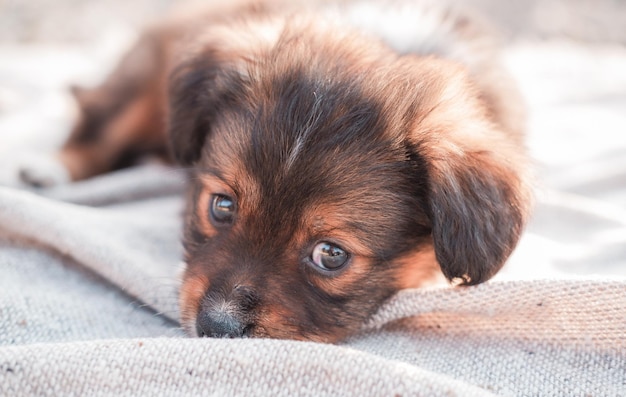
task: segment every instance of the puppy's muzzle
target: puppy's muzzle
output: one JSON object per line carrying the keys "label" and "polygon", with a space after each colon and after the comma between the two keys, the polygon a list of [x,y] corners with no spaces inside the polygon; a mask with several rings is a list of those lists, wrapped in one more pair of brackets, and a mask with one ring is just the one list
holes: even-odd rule
{"label": "puppy's muzzle", "polygon": [[233,338],[237,338],[249,336],[254,325],[254,312],[259,300],[257,295],[250,288],[236,285],[228,295],[224,297],[217,297],[209,292],[202,303],[196,319],[196,331],[199,337]]}

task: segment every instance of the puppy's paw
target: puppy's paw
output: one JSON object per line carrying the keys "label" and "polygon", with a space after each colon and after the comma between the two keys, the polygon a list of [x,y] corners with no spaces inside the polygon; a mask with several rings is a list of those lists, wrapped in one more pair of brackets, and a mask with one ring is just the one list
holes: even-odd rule
{"label": "puppy's paw", "polygon": [[49,187],[69,183],[71,180],[69,172],[66,168],[56,157],[43,154],[33,154],[24,158],[18,168],[19,179],[24,183],[33,187]]}

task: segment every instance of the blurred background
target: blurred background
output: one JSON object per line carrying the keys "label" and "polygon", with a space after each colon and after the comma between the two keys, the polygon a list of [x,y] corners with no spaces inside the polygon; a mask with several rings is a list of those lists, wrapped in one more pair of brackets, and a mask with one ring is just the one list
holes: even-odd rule
{"label": "blurred background", "polygon": [[[57,0],[1,0],[0,5],[0,40],[4,42],[31,43],[36,42],[79,43],[90,43],[118,29],[131,29],[165,12],[172,6],[189,3],[190,0]],[[456,0],[456,3],[474,8],[490,18],[509,39],[530,38],[548,39],[564,37],[584,42],[601,42],[626,43],[626,2],[621,0]]]}
{"label": "blurred background", "polygon": [[[514,257],[508,274],[512,277],[570,274],[626,275],[626,0],[452,0],[467,8],[473,8],[487,17],[501,32],[506,44],[504,60],[519,83],[529,107],[528,144],[535,163],[539,207],[528,233]],[[137,35],[137,31],[145,24],[186,1],[159,0],[0,0],[0,184],[18,186],[15,169],[21,155],[42,150],[51,150],[63,141],[73,117],[73,103],[65,88],[71,83],[96,84]]]}

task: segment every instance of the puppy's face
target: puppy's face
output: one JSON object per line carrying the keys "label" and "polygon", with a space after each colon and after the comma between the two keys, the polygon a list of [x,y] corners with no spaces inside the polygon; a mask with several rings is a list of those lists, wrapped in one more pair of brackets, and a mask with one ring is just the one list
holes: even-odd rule
{"label": "puppy's face", "polygon": [[[420,163],[409,160],[405,147],[384,135],[387,127],[376,105],[355,94],[345,95],[339,92],[318,93],[325,99],[316,98],[312,83],[295,76],[283,82],[298,93],[280,92],[255,109],[244,107],[228,111],[215,123],[195,172],[189,208],[187,241],[188,266],[182,300],[187,326],[200,335],[240,334],[286,338],[332,340],[352,331],[385,299],[405,283],[403,264],[419,253],[429,252],[430,224],[423,211],[424,184],[419,181]],[[425,265],[432,269],[431,258]]]}
{"label": "puppy's face", "polygon": [[[201,54],[175,72],[172,87],[171,139],[174,150],[181,163],[194,164],[185,227],[186,271],[180,299],[183,325],[192,336],[240,337],[244,336],[336,341],[355,331],[388,298],[399,289],[422,285],[441,269],[448,278],[460,278],[466,283],[480,283],[496,273],[516,243],[524,221],[526,196],[514,165],[486,147],[502,142],[506,155],[510,149],[482,112],[478,100],[470,95],[461,71],[436,61],[403,60],[362,65],[361,75],[349,70],[333,70],[326,61],[309,59],[293,49],[285,59],[280,57],[284,50],[252,65],[243,74],[215,61],[220,58],[210,51]],[[335,50],[335,56],[354,62],[349,48],[343,55]],[[485,133],[492,139],[487,143],[482,137]],[[419,85],[420,90],[411,90],[411,84]]]}

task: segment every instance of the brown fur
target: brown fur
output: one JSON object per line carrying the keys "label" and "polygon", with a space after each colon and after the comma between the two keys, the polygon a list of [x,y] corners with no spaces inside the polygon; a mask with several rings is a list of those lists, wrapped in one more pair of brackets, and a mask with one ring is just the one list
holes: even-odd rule
{"label": "brown fur", "polygon": [[[326,18],[323,7],[298,14],[293,3],[247,2],[229,8],[176,18],[151,28],[101,87],[76,94],[85,114],[60,155],[76,180],[116,168],[126,156],[164,150],[166,134],[175,161],[192,169],[185,226],[186,269],[180,299],[183,326],[191,335],[246,336],[338,341],[351,333],[398,289],[420,287],[442,275],[463,284],[477,284],[490,278],[500,269],[518,241],[528,215],[530,198],[517,95],[496,62],[492,48],[480,50],[463,65],[445,45],[458,41],[472,44],[483,39],[469,19],[455,19],[448,36],[429,53],[398,53],[388,43]],[[348,252],[348,262],[338,270],[319,269],[312,261],[312,252],[319,243],[330,243]],[[210,207],[215,195],[226,195],[236,204],[233,220],[222,224],[211,218]]]}

